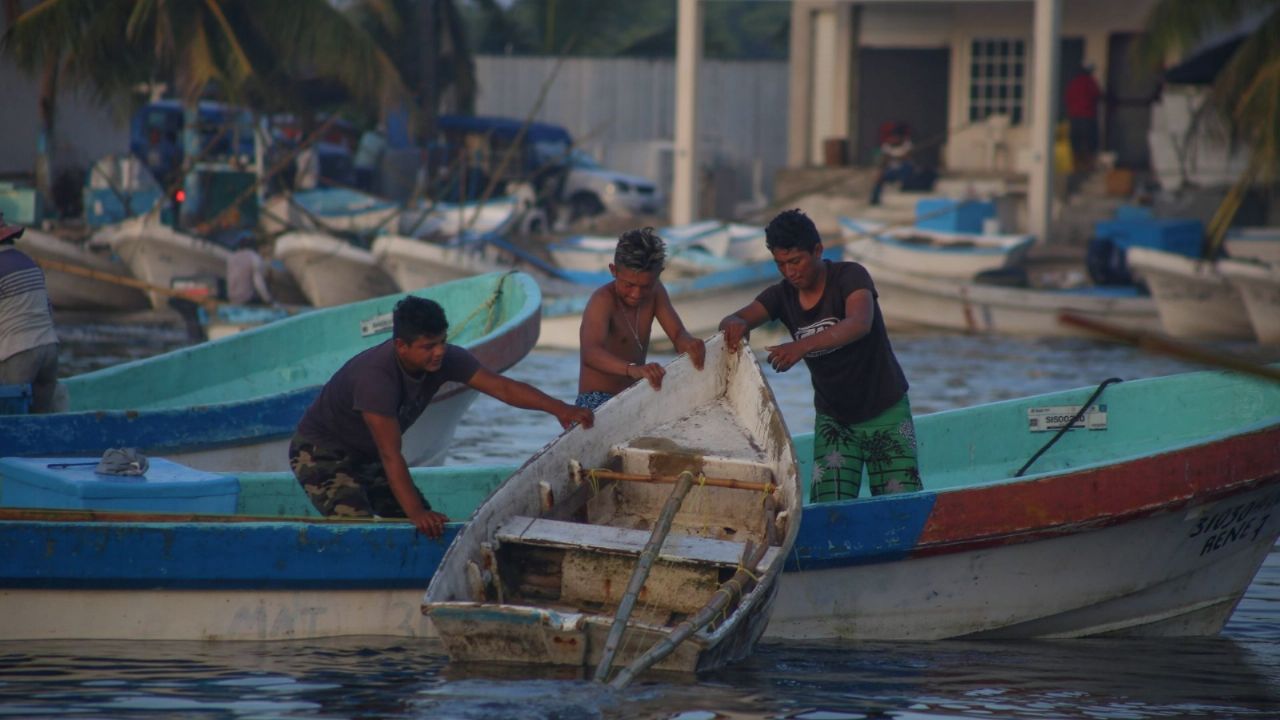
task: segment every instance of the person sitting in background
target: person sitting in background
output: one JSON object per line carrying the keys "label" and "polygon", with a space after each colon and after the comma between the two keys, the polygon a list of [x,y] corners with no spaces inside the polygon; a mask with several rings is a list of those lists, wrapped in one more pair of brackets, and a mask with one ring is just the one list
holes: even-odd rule
{"label": "person sitting in background", "polygon": [[881,193],[886,182],[907,182],[912,178],[914,167],[910,158],[913,147],[909,135],[908,125],[899,122],[893,125],[880,147],[878,176],[869,201],[873,205],[879,205],[881,201]]}
{"label": "person sitting in background", "polygon": [[32,388],[32,413],[45,413],[53,411],[58,369],[58,343],[43,271],[32,258],[16,248],[15,244],[25,231],[25,227],[6,224],[0,212],[0,384],[30,384]]}
{"label": "person sitting in background", "polygon": [[275,304],[267,284],[267,265],[257,248],[258,243],[256,238],[251,232],[245,232],[238,238],[236,250],[229,255],[226,262],[227,299],[230,303],[241,305],[264,304]]}
{"label": "person sitting in background", "polygon": [[647,380],[654,389],[660,388],[664,372],[662,364],[646,362],[652,324],[656,318],[678,353],[689,353],[696,368],[701,369],[705,355],[705,342],[690,335],[677,314],[660,277],[665,261],[665,242],[649,227],[622,233],[617,243],[614,260],[609,267],[614,279],[593,292],[584,311],[580,327],[580,377],[576,405],[593,410],[640,379]]}

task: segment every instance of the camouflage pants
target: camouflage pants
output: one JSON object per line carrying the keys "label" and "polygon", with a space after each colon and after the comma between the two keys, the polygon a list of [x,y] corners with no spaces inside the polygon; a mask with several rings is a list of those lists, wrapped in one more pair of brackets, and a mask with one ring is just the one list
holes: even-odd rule
{"label": "camouflage pants", "polygon": [[922,484],[918,467],[914,426],[908,398],[904,395],[902,399],[875,418],[850,426],[821,413],[817,413],[814,438],[813,476],[810,494],[810,502],[828,502],[858,498],[864,467],[872,496],[922,490]]}
{"label": "camouflage pants", "polygon": [[[368,517],[373,516],[402,518],[407,517],[393,493],[381,463],[341,449],[321,447],[295,434],[289,446],[289,462],[291,470],[315,507],[323,516]],[[431,506],[415,487],[424,508],[430,510]]]}

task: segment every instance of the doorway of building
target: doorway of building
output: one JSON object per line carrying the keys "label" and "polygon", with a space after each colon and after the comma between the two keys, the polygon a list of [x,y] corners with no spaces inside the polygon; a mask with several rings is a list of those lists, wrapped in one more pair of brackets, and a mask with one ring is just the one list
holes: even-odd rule
{"label": "doorway of building", "polygon": [[882,124],[900,121],[908,124],[916,151],[913,155],[916,161],[925,167],[938,168],[942,148],[947,131],[950,49],[896,49],[863,48],[858,53],[859,68],[857,162],[864,165],[872,163],[880,143],[879,135]]}
{"label": "doorway of building", "polygon": [[1104,148],[1115,153],[1117,166],[1143,171],[1149,169],[1150,157],[1147,135],[1150,129],[1150,108],[1160,85],[1160,76],[1157,70],[1134,60],[1133,46],[1141,36],[1135,33],[1115,33],[1108,38],[1108,70],[1104,92],[1107,98],[1105,118],[1106,126]]}

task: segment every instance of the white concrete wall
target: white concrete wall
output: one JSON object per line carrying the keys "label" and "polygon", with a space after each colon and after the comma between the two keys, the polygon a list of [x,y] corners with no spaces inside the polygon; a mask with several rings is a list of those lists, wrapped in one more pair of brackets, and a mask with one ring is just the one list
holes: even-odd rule
{"label": "white concrete wall", "polygon": [[[656,179],[666,194],[670,189],[670,156],[674,132],[675,73],[673,60],[584,58],[567,58],[552,79],[556,58],[479,56],[475,62],[480,90],[476,113],[523,118],[531,112],[544,85],[552,77],[546,97],[534,119],[563,125],[581,146],[597,155],[603,164],[617,170]],[[762,177],[766,193],[771,190],[774,171],[786,165],[788,88],[787,65],[785,61],[703,61],[698,84],[699,163],[704,176],[714,183],[717,210],[722,214],[735,203],[750,200],[753,177]]]}
{"label": "white concrete wall", "polygon": [[[95,159],[104,154],[128,151],[128,134],[127,119],[96,103],[85,93],[65,90],[59,94],[55,124],[55,172],[72,165],[87,169]],[[0,63],[0,84],[4,98],[4,108],[0,118],[0,175],[9,176],[31,175],[34,171],[39,123],[38,107],[39,79],[27,77],[5,57]]]}

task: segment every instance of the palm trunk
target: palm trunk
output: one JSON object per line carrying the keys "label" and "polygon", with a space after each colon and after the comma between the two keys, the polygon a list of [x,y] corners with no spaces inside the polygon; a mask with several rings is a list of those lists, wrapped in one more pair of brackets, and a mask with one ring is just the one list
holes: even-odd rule
{"label": "palm trunk", "polygon": [[419,46],[421,70],[419,93],[419,109],[421,113],[421,129],[423,142],[428,145],[434,140],[436,132],[437,102],[437,62],[439,50],[436,4],[435,0],[424,0],[418,4],[420,16],[418,25],[420,34]]}
{"label": "palm trunk", "polygon": [[[36,149],[37,153],[34,171],[36,189],[45,208],[51,209],[55,206],[52,190],[52,175],[54,151],[54,139],[58,77],[58,62],[54,60],[46,64],[41,78],[40,95],[38,101],[39,128]],[[43,218],[35,217],[36,222]]]}

